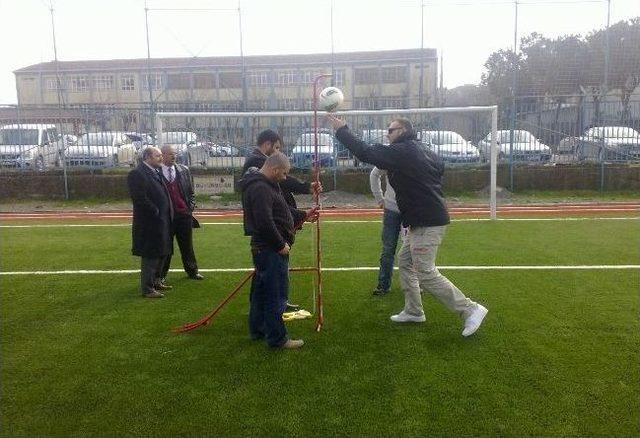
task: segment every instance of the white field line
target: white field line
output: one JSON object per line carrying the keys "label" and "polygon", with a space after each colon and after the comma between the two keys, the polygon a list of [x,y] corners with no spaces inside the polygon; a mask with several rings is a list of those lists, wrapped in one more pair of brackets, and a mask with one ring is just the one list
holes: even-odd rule
{"label": "white field line", "polygon": [[[529,222],[546,221],[591,221],[616,220],[621,221],[636,220],[640,219],[640,217],[580,217],[576,218],[568,217],[566,218],[499,218],[495,220],[501,222],[525,221]],[[63,228],[67,227],[71,228],[78,227],[130,227],[131,223],[124,223],[122,224],[43,224],[21,225],[0,225],[0,228]],[[381,223],[383,220],[322,220],[322,223],[330,224],[355,223]],[[464,218],[460,219],[452,219],[451,222],[484,222],[493,221],[489,218]],[[223,226],[232,225],[242,225],[242,222],[200,222],[201,225]]]}
{"label": "white field line", "polygon": [[[514,266],[438,266],[438,270],[631,270],[640,269],[640,265],[560,265],[556,266],[550,265],[538,265],[520,266],[516,265]],[[40,275],[79,275],[83,274],[87,275],[96,274],[137,274],[141,271],[137,269],[131,269],[127,270],[66,270],[44,271],[22,271],[0,272],[1,276]],[[365,271],[376,271],[380,268],[377,266],[369,267],[355,267],[321,268],[325,272],[342,272]],[[239,272],[250,272],[253,268],[220,268],[218,269],[199,269],[200,272],[220,273]],[[173,269],[169,272],[183,272],[179,269]],[[394,270],[399,270],[395,266]]]}

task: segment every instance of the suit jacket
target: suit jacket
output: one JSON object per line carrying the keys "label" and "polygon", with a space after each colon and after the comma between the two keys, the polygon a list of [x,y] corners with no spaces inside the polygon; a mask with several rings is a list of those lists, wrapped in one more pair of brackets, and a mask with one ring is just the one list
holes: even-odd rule
{"label": "suit jacket", "polygon": [[128,174],[127,183],[133,206],[132,239],[132,254],[143,257],[152,258],[163,257],[172,253],[171,229],[172,211],[170,196],[161,176],[142,162]]}
{"label": "suit jacket", "polygon": [[[175,163],[176,173],[176,178],[182,196],[186,203],[190,213],[192,214],[196,206],[195,195],[193,187],[193,178],[188,167],[181,164]],[[193,218],[193,228],[199,228],[200,226],[197,220]]]}

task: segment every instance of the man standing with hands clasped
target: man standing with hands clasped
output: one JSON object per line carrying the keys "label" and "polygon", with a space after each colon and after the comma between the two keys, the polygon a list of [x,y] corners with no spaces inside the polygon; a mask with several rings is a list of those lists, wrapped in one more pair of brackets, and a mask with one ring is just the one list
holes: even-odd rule
{"label": "man standing with hands clasped", "polygon": [[304,221],[316,221],[319,213],[316,208],[307,211],[295,209],[288,205],[283,196],[278,184],[286,178],[290,168],[289,159],[279,151],[268,156],[260,169],[249,169],[241,181],[245,235],[251,236],[251,249],[255,271],[250,294],[249,332],[252,339],[257,340],[265,339],[269,346],[277,348],[296,349],[302,347],[304,341],[289,339],[282,317],[285,308],[288,292],[289,251],[295,240],[295,233],[301,226]]}
{"label": "man standing with hands clasped", "polygon": [[[174,207],[174,216],[171,229],[171,242],[175,236],[180,250],[183,267],[189,278],[196,280],[203,280],[203,276],[199,273],[196,259],[193,248],[192,229],[201,227],[192,214],[195,207],[195,195],[190,171],[186,166],[176,163],[176,152],[175,147],[166,144],[161,148],[163,160],[161,171]],[[166,279],[170,266],[172,257],[170,253],[165,259],[162,271],[162,279]]]}
{"label": "man standing with hands clasped", "polygon": [[353,135],[344,121],[332,115],[326,115],[336,132],[336,138],[361,160],[387,171],[389,182],[396,192],[396,199],[404,227],[408,227],[408,234],[398,255],[398,261],[401,283],[405,298],[404,310],[390,318],[395,323],[422,322],[426,321],[421,298],[421,288],[426,289],[450,310],[458,314],[464,321],[463,336],[470,336],[478,330],[488,311],[485,307],[469,299],[450,281],[436,270],[435,262],[437,251],[450,220],[442,191],[443,163],[436,154],[423,148],[417,141],[413,126],[408,119],[400,118],[392,120],[388,128],[389,146],[377,145],[370,146]]}

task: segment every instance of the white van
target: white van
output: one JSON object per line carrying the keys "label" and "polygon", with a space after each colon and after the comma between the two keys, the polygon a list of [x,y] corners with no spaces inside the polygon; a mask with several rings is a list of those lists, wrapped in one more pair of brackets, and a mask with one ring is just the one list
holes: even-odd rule
{"label": "white van", "polygon": [[126,160],[123,164],[130,165],[135,162],[135,156],[132,138],[125,133],[121,132],[94,132],[82,135],[75,145],[69,146],[65,149],[65,164],[72,167],[79,166],[99,167],[114,166],[120,165],[120,160],[125,158],[120,152],[120,148],[128,146],[127,150],[132,152],[126,155]]}
{"label": "white van", "polygon": [[[315,153],[315,133],[305,133],[300,135],[296,142],[291,154],[292,164],[296,167],[308,167],[313,164]],[[324,167],[334,167],[336,160],[336,142],[332,134],[326,133],[318,133],[318,152],[320,165]]]}
{"label": "white van", "polygon": [[41,124],[13,124],[0,126],[0,167],[28,168],[40,171],[57,163],[60,150],[63,146],[61,137],[55,125]]}

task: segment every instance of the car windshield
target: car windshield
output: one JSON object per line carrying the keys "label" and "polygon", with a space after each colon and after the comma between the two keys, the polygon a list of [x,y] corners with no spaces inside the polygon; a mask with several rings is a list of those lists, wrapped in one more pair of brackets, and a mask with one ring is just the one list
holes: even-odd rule
{"label": "car windshield", "polygon": [[[514,130],[514,142],[523,143],[533,142],[533,136],[528,131]],[[510,131],[501,131],[499,134],[499,138],[501,143],[509,143],[511,140],[511,135]],[[488,134],[486,138],[489,142],[491,139],[491,134]]]}
{"label": "car windshield", "polygon": [[0,131],[0,144],[5,145],[38,145],[38,129],[4,129]]}
{"label": "car windshield", "polygon": [[606,138],[622,139],[623,138],[636,138],[640,137],[640,134],[632,128],[624,127],[597,127],[588,129],[584,135],[598,137],[604,136]]}
{"label": "car windshield", "polygon": [[102,134],[86,134],[81,137],[76,145],[83,146],[111,146],[113,143],[114,135],[109,133]]}
{"label": "car windshield", "polygon": [[434,132],[429,132],[428,137],[430,140],[431,144],[437,145],[454,144],[464,144],[465,142],[464,138],[459,134],[455,132],[447,131],[436,131]]}
{"label": "car windshield", "polygon": [[[303,134],[297,141],[295,146],[305,146],[303,147],[311,146],[315,146],[315,135],[309,134]],[[318,145],[321,147],[332,147],[334,144],[333,139],[330,135],[326,134],[319,134],[318,137]]]}

